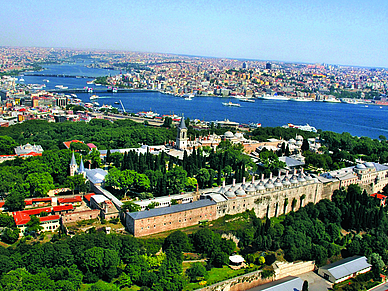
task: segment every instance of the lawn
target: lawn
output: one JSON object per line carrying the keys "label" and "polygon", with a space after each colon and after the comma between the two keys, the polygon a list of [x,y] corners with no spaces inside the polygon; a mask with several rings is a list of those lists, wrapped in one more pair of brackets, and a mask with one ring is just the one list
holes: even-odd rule
{"label": "lawn", "polygon": [[242,275],[246,273],[246,269],[234,270],[231,269],[227,266],[225,266],[221,268],[214,268],[210,271],[209,272],[209,277],[206,284],[204,285],[200,285],[198,281],[198,283],[190,283],[182,290],[186,291],[190,291],[198,289],[207,286],[235,277]]}

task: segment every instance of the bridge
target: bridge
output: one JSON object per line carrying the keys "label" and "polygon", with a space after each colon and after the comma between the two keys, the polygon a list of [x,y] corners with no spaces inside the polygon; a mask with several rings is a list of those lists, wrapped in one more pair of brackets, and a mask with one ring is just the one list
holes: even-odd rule
{"label": "bridge", "polygon": [[[89,93],[87,87],[86,87],[84,88],[78,88],[60,89],[62,88],[54,89],[48,89],[46,90],[47,92],[56,93],[73,94],[82,93]],[[156,90],[144,89],[137,89],[121,88],[117,88],[117,92],[114,93],[135,93],[156,92],[160,92]],[[102,93],[112,93],[113,91],[112,89],[104,88],[92,88],[94,92],[89,92],[90,93],[97,93],[95,94]]]}

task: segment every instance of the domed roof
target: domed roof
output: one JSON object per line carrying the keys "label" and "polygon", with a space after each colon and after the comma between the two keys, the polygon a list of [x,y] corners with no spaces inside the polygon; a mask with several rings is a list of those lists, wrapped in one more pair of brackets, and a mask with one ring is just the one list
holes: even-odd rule
{"label": "domed roof", "polygon": [[235,198],[236,196],[233,191],[232,192],[230,188],[229,190],[225,192],[225,195],[229,198]]}
{"label": "domed roof", "polygon": [[298,177],[298,181],[301,182],[305,182],[306,180],[304,177],[304,176],[301,172]]}
{"label": "domed roof", "polygon": [[366,169],[366,166],[363,164],[357,164],[356,168],[359,169]]}
{"label": "domed roof", "polygon": [[236,195],[240,197],[247,195],[246,194],[244,190],[240,187],[236,192]]}
{"label": "domed roof", "polygon": [[275,182],[274,181],[274,186],[277,187],[282,187],[283,186],[282,182],[280,178],[277,178]]}
{"label": "domed roof", "polygon": [[273,188],[274,188],[274,187],[273,183],[271,179],[269,179],[265,185],[265,187],[270,189]]}
{"label": "domed roof", "polygon": [[298,182],[298,177],[295,175],[293,175],[290,181],[292,184],[297,184]]}
{"label": "domed roof", "polygon": [[245,189],[246,192],[255,192],[255,190],[256,192],[255,187],[253,183],[250,183]]}
{"label": "domed roof", "polygon": [[230,131],[226,131],[228,132],[225,132],[224,136],[228,138],[233,138],[234,136],[234,134]]}
{"label": "domed roof", "polygon": [[291,185],[291,182],[290,182],[288,177],[285,177],[282,182],[284,184],[282,185],[289,186]]}
{"label": "domed roof", "polygon": [[243,138],[243,134],[239,132],[238,131],[235,135],[235,137],[239,138]]}
{"label": "domed roof", "polygon": [[366,162],[364,165],[369,168],[374,168],[374,164],[371,162]]}
{"label": "domed roof", "polygon": [[261,190],[265,190],[265,187],[263,182],[262,181],[256,186],[256,190],[261,191]]}

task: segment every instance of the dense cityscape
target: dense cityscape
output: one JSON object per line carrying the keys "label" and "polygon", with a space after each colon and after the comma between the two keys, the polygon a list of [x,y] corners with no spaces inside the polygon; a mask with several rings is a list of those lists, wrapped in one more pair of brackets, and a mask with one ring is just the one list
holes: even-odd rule
{"label": "dense cityscape", "polygon": [[[121,100],[114,103],[118,106],[100,105],[98,92],[156,92],[187,100],[204,97],[225,98],[224,106],[240,106],[238,102],[255,102],[259,99],[282,101],[345,103],[381,108],[387,105],[387,69],[348,66],[218,58],[137,52],[26,47],[0,47],[0,54],[0,206],[1,248],[0,261],[0,290],[233,290],[370,290],[374,288],[386,288],[388,228],[386,201],[388,194],[388,143],[384,134],[376,138],[353,136],[346,132],[324,131],[308,125],[289,125],[282,127],[262,127],[260,123],[242,124],[229,120],[207,122],[173,114],[161,116],[153,111],[127,112]],[[48,66],[74,65],[98,70],[99,75],[71,74],[46,74]],[[86,79],[86,87],[70,87],[66,79]],[[62,78],[64,85],[46,88],[53,78]],[[33,84],[24,81],[29,76],[44,78],[43,83]],[[89,101],[82,101],[77,94],[87,94]]]}

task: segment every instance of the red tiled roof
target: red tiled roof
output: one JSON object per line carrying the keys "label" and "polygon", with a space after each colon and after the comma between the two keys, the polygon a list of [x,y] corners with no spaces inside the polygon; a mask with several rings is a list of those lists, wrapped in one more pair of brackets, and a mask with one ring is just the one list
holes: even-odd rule
{"label": "red tiled roof", "polygon": [[25,205],[32,205],[32,200],[25,200]]}
{"label": "red tiled roof", "polygon": [[66,147],[68,150],[70,148],[70,144],[73,142],[84,143],[82,141],[76,140],[70,140],[72,141],[63,142],[63,143]]}
{"label": "red tiled roof", "polygon": [[5,203],[6,202],[2,201],[0,203],[0,207],[3,207]]}
{"label": "red tiled roof", "polygon": [[383,200],[387,198],[387,196],[377,193],[375,193],[370,196],[375,197],[381,200]]}
{"label": "red tiled roof", "polygon": [[59,220],[60,218],[60,216],[58,215],[49,215],[51,216],[41,217],[39,218],[41,222],[56,220]]}
{"label": "red tiled roof", "polygon": [[42,208],[39,208],[27,210],[22,211],[18,211],[24,213],[28,215],[37,215],[41,213],[42,212],[51,213],[52,210],[51,207],[46,207]]}
{"label": "red tiled roof", "polygon": [[73,210],[73,205],[69,204],[65,204],[67,205],[53,206],[53,211],[56,212],[69,210]]}
{"label": "red tiled roof", "polygon": [[74,196],[76,197],[62,198],[58,198],[58,202],[59,204],[70,203],[82,202],[82,200],[81,196]]}
{"label": "red tiled roof", "polygon": [[21,212],[23,211],[17,211],[19,212],[14,212],[13,215],[15,222],[15,223],[17,226],[22,225],[24,225],[30,221],[30,216],[28,214]]}
{"label": "red tiled roof", "polygon": [[92,143],[88,143],[87,145],[90,149],[95,148],[97,149],[97,146]]}
{"label": "red tiled roof", "polygon": [[89,193],[91,194],[84,195],[84,198],[88,201],[90,202],[91,197],[95,195],[94,193]]}
{"label": "red tiled roof", "polygon": [[41,198],[32,198],[32,203],[45,202],[51,202],[51,197],[45,197]]}

